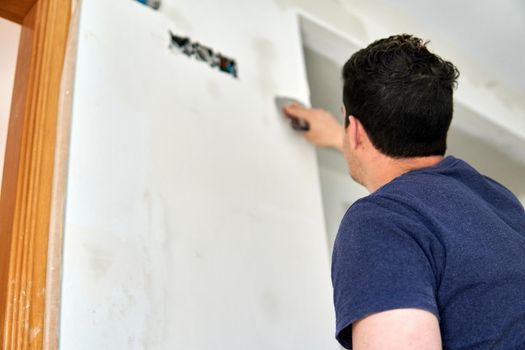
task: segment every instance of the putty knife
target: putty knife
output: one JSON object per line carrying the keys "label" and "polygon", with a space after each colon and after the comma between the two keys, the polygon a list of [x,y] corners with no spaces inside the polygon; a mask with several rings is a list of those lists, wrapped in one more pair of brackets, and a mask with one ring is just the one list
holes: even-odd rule
{"label": "putty knife", "polygon": [[305,104],[293,98],[280,96],[276,96],[275,99],[276,106],[280,114],[290,119],[291,121],[291,127],[295,130],[304,132],[309,130],[309,124],[305,121],[285,114],[283,110],[284,107],[291,104],[297,104],[301,106],[305,106]]}

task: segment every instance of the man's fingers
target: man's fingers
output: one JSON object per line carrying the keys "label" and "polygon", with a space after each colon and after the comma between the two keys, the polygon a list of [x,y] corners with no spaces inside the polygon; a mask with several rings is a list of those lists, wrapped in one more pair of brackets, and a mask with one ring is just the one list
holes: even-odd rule
{"label": "man's fingers", "polygon": [[301,119],[303,119],[307,121],[311,119],[311,109],[301,106],[297,104],[293,104],[285,106],[284,105],[283,111],[284,109],[285,114],[289,116],[294,117]]}

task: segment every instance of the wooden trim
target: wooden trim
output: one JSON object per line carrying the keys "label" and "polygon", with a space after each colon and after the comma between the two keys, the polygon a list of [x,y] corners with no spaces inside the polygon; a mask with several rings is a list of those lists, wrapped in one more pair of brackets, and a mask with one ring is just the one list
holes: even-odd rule
{"label": "wooden trim", "polygon": [[6,328],[8,320],[7,310],[8,290],[14,286],[10,279],[9,264],[12,251],[16,196],[20,161],[19,160],[25,119],[24,115],[29,83],[29,67],[32,54],[33,31],[27,29],[34,26],[35,13],[33,10],[26,18],[25,27],[21,32],[17,65],[16,69],[10,118],[7,136],[0,202],[0,238],[2,242],[0,256],[0,306],[0,315],[1,349],[5,349],[6,337]]}
{"label": "wooden trim", "polygon": [[50,350],[58,349],[59,337],[59,324],[63,247],[63,236],[67,177],[71,124],[73,94],[78,38],[78,32],[80,12],[80,0],[72,0],[73,7],[62,78],[57,125],[55,160],[55,170],[51,200],[51,208],[48,251],[46,299],[43,350]]}
{"label": "wooden trim", "polygon": [[[23,19],[12,106],[7,140],[5,164],[0,203],[0,237],[2,244],[0,251],[0,315],[1,349],[41,349],[43,343],[46,291],[46,276],[51,207],[58,111],[61,81],[71,8],[71,0],[37,0]],[[28,1],[9,1],[24,3]],[[2,0],[2,9],[6,2]]]}
{"label": "wooden trim", "polygon": [[25,18],[36,2],[38,0],[0,0],[0,17],[2,17],[17,23],[22,24]]}

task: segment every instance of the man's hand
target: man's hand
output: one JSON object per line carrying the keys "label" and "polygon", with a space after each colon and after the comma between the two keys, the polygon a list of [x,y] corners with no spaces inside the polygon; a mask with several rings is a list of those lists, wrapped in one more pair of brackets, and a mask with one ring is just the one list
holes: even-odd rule
{"label": "man's hand", "polygon": [[311,109],[294,104],[292,105],[286,106],[282,109],[286,115],[307,121],[310,127],[308,131],[304,133],[305,138],[316,146],[325,147],[332,147],[338,150],[342,151],[342,144],[344,132],[344,128],[338,122],[329,112],[321,109]]}

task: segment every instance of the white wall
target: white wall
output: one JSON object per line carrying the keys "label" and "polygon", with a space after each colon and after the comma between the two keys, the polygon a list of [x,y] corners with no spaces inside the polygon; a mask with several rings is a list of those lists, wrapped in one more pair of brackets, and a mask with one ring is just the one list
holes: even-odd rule
{"label": "white wall", "polygon": [[13,86],[18,51],[18,47],[21,27],[16,23],[0,18],[0,105],[0,185],[2,181],[4,160],[7,133],[10,111]]}
{"label": "white wall", "polygon": [[327,232],[329,243],[328,249],[331,254],[332,249],[339,227],[341,221],[348,208],[358,199],[369,194],[366,189],[352,180],[348,174],[339,170],[326,165],[322,165],[319,170],[320,174],[324,207],[326,222]]}
{"label": "white wall", "polygon": [[511,190],[521,201],[525,206],[525,157],[523,153],[525,149],[525,142],[488,122],[460,103],[455,105],[454,120],[448,136],[448,153],[466,160],[479,171],[501,183]]}
{"label": "white wall", "polygon": [[[366,189],[352,180],[348,174],[346,163],[341,153],[331,149],[317,149],[318,160],[326,228],[328,237],[328,250],[330,254],[342,218],[349,207],[358,199],[369,194]],[[318,40],[329,41],[329,33],[325,33],[317,38],[306,38],[304,50],[306,68],[310,89],[310,99],[311,105],[320,108],[326,109],[343,123],[343,117],[340,110],[342,97],[341,67],[330,59],[308,46],[311,40]],[[307,29],[305,34],[304,26],[313,25],[303,20],[303,37],[323,31],[319,28]],[[350,45],[345,51],[348,56],[352,54],[358,48]],[[330,50],[324,54],[331,55],[334,51]]]}
{"label": "white wall", "polygon": [[[336,348],[329,262],[315,149],[293,131],[275,109],[274,95],[285,94],[306,100],[308,93],[296,12],[269,1],[247,0],[165,1],[159,13],[130,0],[95,0],[82,2],[72,127],[65,232],[60,341],[61,349],[255,349],[312,350]],[[239,80],[169,49],[169,28],[236,59],[239,64]]]}

